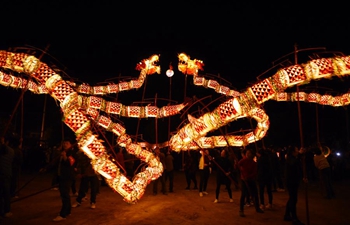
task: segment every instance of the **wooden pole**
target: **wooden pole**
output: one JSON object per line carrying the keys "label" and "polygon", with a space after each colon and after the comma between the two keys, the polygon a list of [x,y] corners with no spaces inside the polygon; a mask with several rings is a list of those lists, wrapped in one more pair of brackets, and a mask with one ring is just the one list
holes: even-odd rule
{"label": "wooden pole", "polygon": [[[172,88],[172,77],[169,77],[169,104],[171,104],[172,96],[171,90]],[[171,134],[170,135],[171,129],[171,118],[169,115],[168,122],[168,140],[170,140]]]}
{"label": "wooden pole", "polygon": [[319,127],[319,117],[318,108],[318,104],[315,104],[316,118],[316,131],[317,139],[317,143],[320,147],[320,142]]}
{"label": "wooden pole", "polygon": [[[187,73],[185,74],[184,87],[184,102],[186,102],[187,88]],[[184,171],[185,158],[185,154],[184,151],[180,151],[182,152],[181,156],[183,157],[181,157],[182,163],[182,170]]]}
{"label": "wooden pole", "polygon": [[187,74],[185,74],[185,79],[184,92],[184,101],[186,101],[187,89]]}
{"label": "wooden pole", "polygon": [[[44,133],[45,123],[47,101],[47,95],[45,95],[44,98],[44,105],[43,109],[42,122],[40,136],[40,146],[42,146],[43,142]],[[40,59],[45,55],[48,50],[50,46],[50,44],[48,44],[45,49],[42,53],[40,57],[38,58]]]}
{"label": "wooden pole", "polygon": [[19,146],[22,151],[23,141],[23,137],[24,125],[23,127],[24,121],[24,99],[23,101],[24,95],[21,102],[21,116],[20,131],[20,138],[19,142],[20,140]]}
{"label": "wooden pole", "polygon": [[[141,102],[142,102],[144,101],[146,89],[147,83],[147,75],[144,81],[144,86]],[[138,136],[139,130],[141,120],[139,117],[136,129],[136,133],[135,144],[138,140]]]}
{"label": "wooden pole", "polygon": [[45,125],[46,111],[47,99],[47,95],[45,95],[44,98],[44,104],[43,109],[42,122],[40,136],[40,146],[44,145],[43,144],[44,132]]}
{"label": "wooden pole", "polygon": [[[303,148],[304,148],[303,132],[302,125],[301,109],[300,104],[299,97],[300,99],[299,92],[299,85],[296,86],[297,90],[297,98],[298,116],[299,122],[300,140],[300,147]],[[311,224],[310,223],[309,215],[308,196],[308,185],[306,181],[305,183],[305,197],[306,211],[307,225]],[[304,153],[302,158],[303,168],[303,176],[304,180],[307,180],[306,166],[305,157],[305,153]],[[298,62],[297,54],[298,50],[297,51],[297,46],[295,43],[294,50],[294,54],[295,64],[299,63]]]}
{"label": "wooden pole", "polygon": [[[156,146],[158,146],[158,119],[159,118],[155,117],[155,138]],[[157,105],[157,94],[156,92],[155,99],[155,105]]]}

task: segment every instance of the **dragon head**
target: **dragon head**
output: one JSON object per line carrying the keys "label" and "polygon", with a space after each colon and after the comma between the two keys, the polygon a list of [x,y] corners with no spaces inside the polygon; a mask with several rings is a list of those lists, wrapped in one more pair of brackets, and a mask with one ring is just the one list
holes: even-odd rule
{"label": "dragon head", "polygon": [[136,65],[136,70],[142,71],[140,70],[146,70],[146,74],[149,75],[156,73],[160,74],[160,66],[158,65],[157,64],[159,60],[159,55],[153,55],[147,59],[144,59]]}
{"label": "dragon head", "polygon": [[184,53],[180,53],[178,56],[179,61],[178,66],[179,71],[180,71],[185,74],[192,75],[196,75],[198,74],[198,70],[203,70],[204,63],[203,62],[203,61],[195,59],[193,60],[191,60],[189,56]]}

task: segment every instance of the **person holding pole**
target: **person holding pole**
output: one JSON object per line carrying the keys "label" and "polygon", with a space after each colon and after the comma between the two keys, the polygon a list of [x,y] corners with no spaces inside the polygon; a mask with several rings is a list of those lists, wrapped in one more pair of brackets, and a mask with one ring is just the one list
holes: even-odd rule
{"label": "person holding pole", "polygon": [[316,147],[311,150],[315,153],[315,154],[313,159],[315,167],[319,170],[319,174],[322,182],[322,184],[325,190],[325,198],[328,199],[335,198],[335,194],[331,181],[331,168],[329,163],[326,157],[323,153],[321,149],[320,148],[322,147]]}
{"label": "person holding pole", "polygon": [[220,157],[216,158],[215,161],[217,164],[217,179],[216,194],[216,198],[213,203],[218,203],[218,199],[219,197],[221,184],[224,184],[228,193],[230,200],[228,201],[233,202],[232,195],[231,184],[231,180],[232,178],[230,177],[231,173],[233,170],[233,166],[231,162],[228,158],[228,154],[226,150],[222,150],[220,153]]}

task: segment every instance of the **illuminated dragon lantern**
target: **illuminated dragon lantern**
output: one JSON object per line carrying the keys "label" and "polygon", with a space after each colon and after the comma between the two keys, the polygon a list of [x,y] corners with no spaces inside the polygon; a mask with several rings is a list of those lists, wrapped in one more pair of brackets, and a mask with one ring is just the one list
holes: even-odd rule
{"label": "illuminated dragon lantern", "polygon": [[[26,89],[37,94],[48,94],[60,103],[64,116],[63,121],[75,134],[79,148],[90,158],[94,169],[104,177],[111,188],[122,196],[127,203],[135,203],[142,197],[148,184],[162,175],[163,167],[158,158],[141,143],[133,141],[122,124],[115,122],[109,117],[101,114],[101,111],[125,117],[142,118],[159,118],[171,116],[180,112],[187,105],[183,104],[165,106],[161,108],[154,106],[126,106],[120,103],[105,100],[100,96],[139,88],[142,86],[147,76],[156,73],[160,73],[160,68],[157,64],[159,56],[155,55],[138,63],[136,69],[140,71],[138,79],[102,86],[90,86],[86,84],[78,85],[72,82],[63,80],[61,76],[54,70],[34,56],[23,53],[0,51],[0,84],[7,87]],[[207,79],[198,75],[198,71],[203,69],[204,63],[199,60],[192,60],[186,54],[182,53],[178,55],[179,60],[178,69],[185,74],[193,76],[194,85],[210,88],[221,94],[228,96],[228,100],[222,103],[213,110],[197,118],[188,115],[189,122],[170,138],[168,145],[173,151],[197,150],[205,148],[232,146],[244,146],[262,139],[266,134],[269,128],[269,118],[260,105],[268,100],[283,101],[302,101],[332,106],[344,106],[350,104],[350,93],[339,96],[323,95],[315,93],[288,93],[284,92],[287,88],[297,85],[301,85],[314,80],[336,76],[346,76],[350,74],[350,56],[315,59],[301,65],[293,65],[279,70],[272,76],[256,83],[241,93],[220,84],[214,80]],[[136,174],[131,181],[124,175],[110,157],[101,141],[93,131],[91,123],[95,123],[118,136],[117,144],[147,164],[146,169]],[[208,133],[230,123],[235,120],[246,117],[254,118],[257,122],[257,127],[252,132],[239,136],[232,135],[207,137]],[[14,76],[13,71],[27,76]]]}

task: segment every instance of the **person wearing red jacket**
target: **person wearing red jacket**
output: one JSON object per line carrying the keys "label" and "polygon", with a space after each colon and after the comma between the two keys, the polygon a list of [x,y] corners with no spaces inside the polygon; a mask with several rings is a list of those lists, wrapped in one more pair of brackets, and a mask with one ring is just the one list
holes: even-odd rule
{"label": "person wearing red jacket", "polygon": [[248,194],[250,194],[251,198],[253,199],[256,212],[261,213],[265,212],[259,208],[259,204],[258,193],[256,178],[257,178],[257,163],[253,160],[254,156],[252,150],[248,149],[242,151],[244,156],[238,163],[238,167],[240,171],[241,177],[241,187],[240,208],[239,214],[241,217],[245,217],[244,210],[244,202]]}

